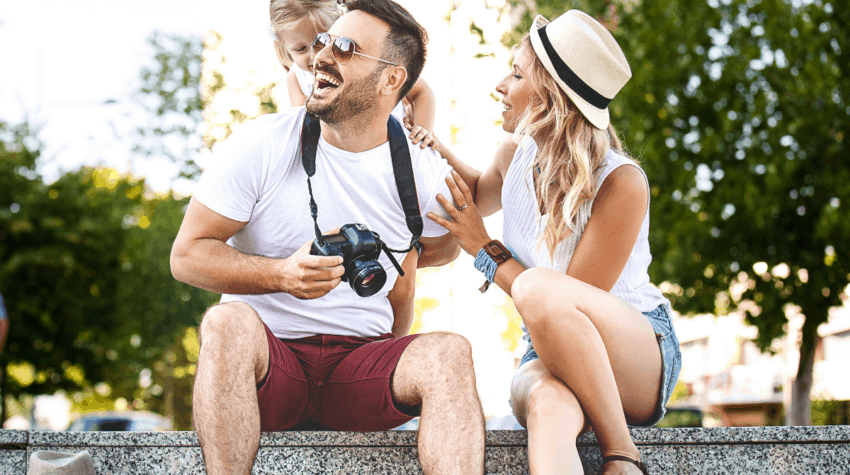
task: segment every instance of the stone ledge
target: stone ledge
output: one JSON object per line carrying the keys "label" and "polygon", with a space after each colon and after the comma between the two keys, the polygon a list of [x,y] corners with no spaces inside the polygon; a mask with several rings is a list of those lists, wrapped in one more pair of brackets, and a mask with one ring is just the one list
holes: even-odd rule
{"label": "stone ledge", "polygon": [[[630,430],[633,440],[639,445],[757,444],[850,443],[850,426],[778,427],[684,428],[635,428]],[[173,447],[199,446],[195,432],[69,432],[9,431],[1,430],[0,435],[0,447],[9,444],[22,444],[32,446],[150,446]],[[416,447],[416,431],[363,432],[285,431],[262,434],[260,442],[261,447],[320,447],[324,446],[343,447]],[[527,431],[491,430],[486,433],[486,446],[527,446]],[[580,436],[577,440],[578,446],[594,446],[598,443],[591,432]]]}
{"label": "stone ledge", "polygon": [[[817,474],[850,473],[850,426],[827,426],[823,427],[765,427],[731,428],[632,429],[631,433],[652,473],[679,474],[707,473],[718,474]],[[98,475],[137,474],[204,474],[201,452],[195,432],[34,432],[0,430],[0,474],[24,475],[29,454],[38,450],[77,452],[87,450],[92,454]],[[366,433],[329,432],[283,432],[263,434],[252,474],[290,473],[308,475],[331,473],[420,474],[414,431],[395,431]],[[528,475],[526,431],[487,431],[486,474]],[[587,474],[600,470],[600,458],[594,434],[585,434],[577,441]]]}

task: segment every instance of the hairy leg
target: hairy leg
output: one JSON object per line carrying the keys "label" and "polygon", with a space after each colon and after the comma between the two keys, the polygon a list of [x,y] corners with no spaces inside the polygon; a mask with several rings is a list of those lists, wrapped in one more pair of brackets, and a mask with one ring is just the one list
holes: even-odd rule
{"label": "hairy leg", "polygon": [[529,467],[532,475],[564,474],[584,475],[583,469],[576,445],[576,437],[587,428],[584,413],[576,397],[564,383],[550,374],[544,366],[541,360],[534,360],[522,366],[514,376],[511,389],[511,401],[514,412],[520,424],[528,429],[529,457]]}
{"label": "hairy leg", "polygon": [[200,326],[200,337],[201,345],[193,396],[193,413],[194,423],[202,449],[207,475],[227,474],[249,475],[259,445],[260,423],[256,385],[265,375],[268,370],[269,349],[264,327],[256,312],[248,305],[240,303],[229,303],[212,307],[206,313]]}
{"label": "hairy leg", "polygon": [[450,333],[428,333],[420,336],[408,346],[402,355],[392,379],[392,392],[394,401],[401,405],[411,406],[422,405],[418,440],[419,459],[425,475],[440,474],[482,474],[484,470],[484,417],[477,393],[470,344],[463,337]]}
{"label": "hairy leg", "polygon": [[[637,458],[639,453],[628,432],[627,421],[637,423],[649,419],[654,412],[658,400],[662,374],[661,354],[652,327],[642,314],[610,293],[560,273],[546,269],[533,268],[521,274],[512,284],[512,294],[517,308],[529,330],[534,346],[549,373],[565,383],[579,401],[596,435],[603,456],[620,455]],[[603,474],[618,470],[634,471],[638,468],[623,461],[606,464]]]}

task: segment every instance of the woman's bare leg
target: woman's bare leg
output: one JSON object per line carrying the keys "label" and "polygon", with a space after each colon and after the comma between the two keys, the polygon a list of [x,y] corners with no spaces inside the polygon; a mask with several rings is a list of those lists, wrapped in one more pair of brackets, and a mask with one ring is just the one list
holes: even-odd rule
{"label": "woman's bare leg", "polygon": [[531,475],[567,474],[580,475],[584,473],[576,445],[576,438],[586,427],[585,417],[579,402],[567,386],[548,372],[540,360],[534,360],[523,365],[514,376],[511,391],[511,400],[514,412],[520,424],[528,429],[529,450],[528,455]]}
{"label": "woman's bare leg", "polygon": [[[609,293],[561,273],[541,268],[533,268],[524,272],[514,281],[511,291],[516,306],[529,330],[535,349],[549,373],[566,384],[579,401],[594,430],[603,456],[618,455],[637,458],[639,453],[629,434],[627,422],[637,423],[647,420],[653,415],[659,396],[662,362],[654,331],[645,317],[635,309]],[[604,467],[603,473],[639,473],[637,467],[626,462],[611,462]]]}

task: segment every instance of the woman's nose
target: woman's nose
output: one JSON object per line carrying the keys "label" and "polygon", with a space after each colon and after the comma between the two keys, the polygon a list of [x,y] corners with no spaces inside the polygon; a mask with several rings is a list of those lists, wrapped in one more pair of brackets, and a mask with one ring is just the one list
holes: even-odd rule
{"label": "woman's nose", "polygon": [[495,88],[497,92],[505,96],[507,92],[506,79],[507,78],[503,78],[496,86],[496,88]]}

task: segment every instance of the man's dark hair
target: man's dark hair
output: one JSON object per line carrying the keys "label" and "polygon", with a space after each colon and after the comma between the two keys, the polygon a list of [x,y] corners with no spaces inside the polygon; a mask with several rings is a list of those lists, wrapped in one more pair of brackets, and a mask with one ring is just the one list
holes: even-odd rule
{"label": "man's dark hair", "polygon": [[420,76],[426,60],[426,47],[428,40],[427,32],[404,7],[391,0],[355,0],[344,3],[348,12],[358,10],[373,16],[381,20],[389,26],[390,30],[384,42],[382,54],[385,59],[405,67],[408,76],[400,91],[398,101],[406,96]]}

